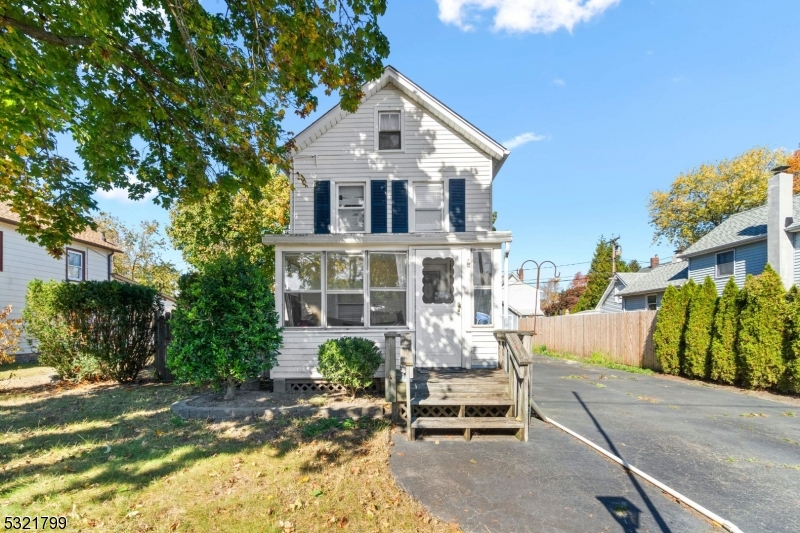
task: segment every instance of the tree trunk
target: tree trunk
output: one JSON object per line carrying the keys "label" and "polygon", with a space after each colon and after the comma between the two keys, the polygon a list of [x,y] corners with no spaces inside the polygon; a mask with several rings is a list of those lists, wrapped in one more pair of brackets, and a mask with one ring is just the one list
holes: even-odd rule
{"label": "tree trunk", "polygon": [[236,395],[236,382],[233,377],[227,377],[227,388],[226,393],[223,399],[225,401],[235,400]]}

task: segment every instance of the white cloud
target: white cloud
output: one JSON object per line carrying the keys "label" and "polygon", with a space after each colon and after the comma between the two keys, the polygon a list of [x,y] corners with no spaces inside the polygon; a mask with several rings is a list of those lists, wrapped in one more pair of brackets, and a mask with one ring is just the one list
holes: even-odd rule
{"label": "white cloud", "polygon": [[559,78],[555,78],[552,83],[557,86],[565,86],[566,84],[566,83],[563,79]]}
{"label": "white cloud", "polygon": [[473,29],[473,22],[480,19],[480,11],[494,10],[493,30],[515,33],[529,32],[536,33],[551,33],[563,28],[571,32],[575,25],[589,20],[617,4],[622,0],[437,0],[439,7],[439,19],[446,24],[452,24],[466,31]]}
{"label": "white cloud", "polygon": [[513,138],[505,141],[501,144],[510,150],[512,150],[527,143],[536,141],[540,141],[546,139],[546,136],[542,135],[538,135],[533,132],[527,132],[516,136]]}
{"label": "white cloud", "polygon": [[[107,191],[101,189],[96,192],[97,196],[102,199],[124,203],[133,203],[139,201],[147,201],[152,199],[157,195],[157,191],[153,189],[146,193],[142,200],[134,200],[129,197],[127,189],[121,188],[113,187]],[[131,181],[131,183],[139,183],[138,179],[134,178],[132,175],[128,174],[128,177]]]}

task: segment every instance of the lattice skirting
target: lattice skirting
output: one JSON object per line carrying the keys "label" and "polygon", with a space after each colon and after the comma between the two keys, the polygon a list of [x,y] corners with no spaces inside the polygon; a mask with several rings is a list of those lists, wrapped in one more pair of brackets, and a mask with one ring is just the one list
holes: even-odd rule
{"label": "lattice skirting", "polygon": [[[312,380],[287,380],[286,385],[286,391],[290,393],[315,392],[338,392],[345,391],[345,388],[341,385],[324,381]],[[365,389],[366,392],[378,394],[383,392],[384,386],[384,380],[380,379],[375,379],[372,384]]]}
{"label": "lattice skirting", "polygon": [[[438,406],[434,405],[430,406],[414,405],[414,417],[457,417],[459,412],[459,406]],[[470,417],[502,417],[509,416],[511,408],[508,406],[467,406],[465,410],[465,416]],[[394,412],[396,413],[396,422],[405,422],[407,419],[407,406],[405,402],[397,402]]]}

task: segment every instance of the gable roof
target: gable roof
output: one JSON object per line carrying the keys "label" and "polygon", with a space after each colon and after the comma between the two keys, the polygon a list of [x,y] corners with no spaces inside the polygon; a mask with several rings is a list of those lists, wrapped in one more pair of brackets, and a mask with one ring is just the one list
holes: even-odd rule
{"label": "gable roof", "polygon": [[[123,250],[113,243],[106,241],[101,233],[88,228],[71,236],[74,241],[121,253]],[[11,224],[18,225],[20,220],[19,215],[11,210],[9,205],[0,201],[0,221],[6,222]]]}
{"label": "gable roof", "polygon": [[662,264],[645,273],[624,273],[627,279],[625,287],[617,293],[621,296],[656,292],[661,292],[671,285],[679,286],[688,281],[688,262],[682,261]]}
{"label": "gable roof", "polygon": [[[402,74],[392,66],[387,66],[379,79],[367,83],[362,86],[363,95],[362,104],[390,83],[401,91],[411,100],[443,122],[493,159],[493,178],[509,155],[510,151],[438,100]],[[338,104],[298,134],[294,139],[298,152],[306,148],[315,140],[343,119],[348,114]]]}
{"label": "gable roof", "polygon": [[[680,255],[684,257],[691,257],[747,243],[767,239],[767,204],[755,208],[732,215],[726,220],[692,245]],[[793,220],[797,221],[785,229],[791,232],[800,231],[800,195],[794,195],[793,200]]]}
{"label": "gable roof", "polygon": [[670,285],[680,286],[688,281],[688,262],[682,261],[661,264],[644,272],[633,272],[617,273],[610,281],[594,310],[601,311],[604,304],[618,282],[622,282],[623,288],[615,295],[624,296],[662,292]]}

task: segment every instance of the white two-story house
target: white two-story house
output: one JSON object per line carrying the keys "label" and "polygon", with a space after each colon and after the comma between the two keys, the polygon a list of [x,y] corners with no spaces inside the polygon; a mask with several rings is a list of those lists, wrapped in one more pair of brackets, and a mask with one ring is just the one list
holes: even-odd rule
{"label": "white two-story house", "polygon": [[492,333],[502,325],[502,263],[512,234],[492,230],[492,183],[510,152],[393,68],[387,66],[381,78],[363,86],[364,97],[358,110],[350,114],[335,106],[296,137],[291,199],[291,223],[287,234],[264,236],[263,243],[276,246],[276,305],[282,321],[284,345],[272,374],[277,392],[290,384],[317,379],[317,347],[327,339],[353,335],[372,339],[383,349],[385,332],[401,333],[417,367],[496,367],[499,347]]}

